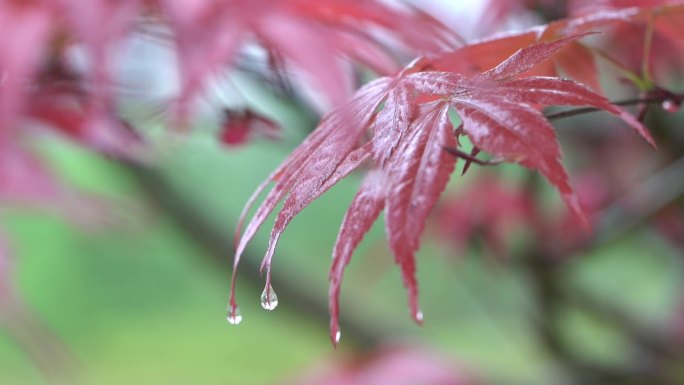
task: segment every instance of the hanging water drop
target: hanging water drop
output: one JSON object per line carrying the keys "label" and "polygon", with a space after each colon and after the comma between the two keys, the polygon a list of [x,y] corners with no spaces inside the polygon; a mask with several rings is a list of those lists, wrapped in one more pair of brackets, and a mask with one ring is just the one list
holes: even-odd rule
{"label": "hanging water drop", "polygon": [[663,101],[661,105],[663,109],[664,110],[671,113],[675,113],[678,112],[681,106],[681,103],[675,100],[671,99],[667,99]]}
{"label": "hanging water drop", "polygon": [[237,325],[241,323],[243,318],[241,314],[240,309],[236,306],[230,306],[228,312],[227,321],[232,325]]}
{"label": "hanging water drop", "polygon": [[422,324],[424,316],[422,311],[419,310],[415,315],[415,319],[417,322]]}
{"label": "hanging water drop", "polygon": [[341,332],[338,330],[335,334],[334,341],[336,346],[339,342],[341,337]]}
{"label": "hanging water drop", "polygon": [[275,292],[270,284],[264,288],[264,290],[261,295],[261,305],[264,309],[269,310],[273,310],[277,307],[278,303],[278,298]]}

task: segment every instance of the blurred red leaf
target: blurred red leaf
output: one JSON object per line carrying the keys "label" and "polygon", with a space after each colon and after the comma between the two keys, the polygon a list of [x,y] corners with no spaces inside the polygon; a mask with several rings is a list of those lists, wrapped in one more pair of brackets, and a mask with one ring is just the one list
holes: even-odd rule
{"label": "blurred red leaf", "polygon": [[7,135],[7,130],[14,130],[18,119],[23,111],[27,92],[26,85],[37,71],[45,54],[45,50],[49,35],[54,26],[54,17],[53,10],[43,2],[35,1],[1,1],[0,6],[0,36],[4,36],[0,41],[0,141],[2,135]]}
{"label": "blurred red leaf", "polygon": [[458,45],[458,37],[435,19],[409,6],[390,6],[378,0],[328,0],[315,2],[300,0],[271,1],[205,0],[92,0],[85,3],[77,0],[57,0],[53,2],[28,0],[3,2],[0,6],[0,33],[6,37],[0,44],[0,126],[14,125],[23,112],[24,102],[37,69],[66,47],[77,47],[84,53],[88,95],[96,109],[112,114],[116,108],[112,92],[112,79],[115,62],[122,41],[131,36],[131,26],[141,23],[141,14],[146,17],[144,23],[157,22],[168,25],[176,41],[181,87],[178,103],[180,118],[186,117],[190,102],[200,93],[207,78],[229,65],[240,48],[249,42],[261,44],[267,51],[278,55],[284,64],[301,72],[305,80],[324,96],[324,101],[339,105],[352,93],[352,73],[340,57],[356,60],[384,74],[391,74],[397,67],[394,47],[401,46],[409,53],[434,53]]}
{"label": "blurred red leaf", "polygon": [[671,5],[679,1],[667,0],[571,0],[568,7],[572,15],[582,15],[594,13],[599,13],[603,11],[625,8],[648,8]]}
{"label": "blurred red leaf", "polygon": [[523,188],[513,188],[500,179],[492,176],[485,175],[472,182],[465,190],[447,197],[444,204],[438,211],[437,224],[438,237],[457,248],[454,255],[465,249],[479,235],[483,241],[482,246],[488,250],[494,256],[500,258],[506,257],[506,246],[507,236],[514,228],[527,227],[534,228],[539,219],[532,196]]}
{"label": "blurred red leaf", "polygon": [[134,129],[97,101],[97,97],[84,91],[76,79],[54,79],[49,83],[43,84],[40,91],[31,95],[32,102],[26,112],[26,117],[58,132],[86,147],[111,156],[132,160],[143,161],[147,156],[141,138]]}
{"label": "blurred red leaf", "polygon": [[224,112],[224,121],[220,137],[221,142],[228,146],[236,146],[241,145],[247,142],[253,134],[258,134],[270,139],[278,139],[281,129],[278,124],[267,118],[249,109],[238,111],[226,109]]}
{"label": "blurred red leaf", "polygon": [[162,0],[161,4],[176,34],[182,80],[180,103],[184,105],[200,91],[205,79],[234,57],[244,40],[251,37],[289,64],[305,73],[319,92],[334,105],[341,105],[351,93],[352,87],[350,75],[338,56],[353,58],[377,70],[391,71],[391,59],[369,31],[377,28],[407,46],[414,53],[435,53],[447,48],[453,48],[458,41],[454,33],[429,16],[414,9],[398,9],[374,0],[327,0],[314,2],[301,0],[270,1],[264,0],[246,2],[233,0],[219,2],[214,0]]}
{"label": "blurred red leaf", "polygon": [[681,252],[684,252],[684,210],[679,207],[669,207],[662,212],[657,216],[655,226],[659,233]]}
{"label": "blurred red leaf", "polygon": [[12,142],[0,143],[0,206],[37,210],[47,213],[59,215],[86,229],[92,229],[94,225],[113,222],[116,217],[110,203],[91,194],[78,191],[62,183],[56,175],[45,165],[43,160],[18,143]]}
{"label": "blurred red leaf", "polygon": [[0,187],[0,202],[30,206],[49,205],[51,201],[63,193],[62,187],[43,166],[41,162],[34,156],[15,143],[0,143]]}
{"label": "blurred red leaf", "polygon": [[111,108],[111,100],[110,89],[112,66],[117,43],[122,39],[137,17],[141,8],[140,0],[90,0],[85,2],[78,0],[58,0],[67,21],[65,25],[73,31],[73,36],[86,47],[86,52],[89,56],[90,74],[94,88],[92,98],[94,103],[102,104],[103,108]]}
{"label": "blurred red leaf", "polygon": [[337,359],[329,363],[321,363],[311,372],[285,383],[289,384],[306,385],[437,385],[474,385],[479,383],[461,364],[439,353],[425,348],[410,346],[397,346],[377,350],[371,355],[363,356],[347,362]]}

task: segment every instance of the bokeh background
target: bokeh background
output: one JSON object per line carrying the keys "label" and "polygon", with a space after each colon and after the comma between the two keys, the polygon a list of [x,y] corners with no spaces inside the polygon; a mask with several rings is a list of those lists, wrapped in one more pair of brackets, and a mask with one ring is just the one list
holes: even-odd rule
{"label": "bokeh background", "polygon": [[[10,267],[20,303],[0,315],[0,384],[34,385],[45,384],[230,384],[253,385],[288,384],[347,384],[354,375],[370,384],[391,383],[389,375],[413,363],[429,372],[410,384],[571,384],[585,373],[598,383],[649,383],[640,365],[679,379],[684,371],[684,326],[681,194],[669,197],[684,173],[675,160],[668,166],[636,137],[624,136],[625,128],[588,117],[560,123],[559,133],[572,175],[586,183],[587,196],[601,196],[621,182],[614,194],[636,200],[667,196],[642,220],[634,221],[612,205],[600,208],[608,213],[590,244],[551,260],[531,254],[542,233],[552,245],[586,235],[574,224],[540,232],[563,221],[565,211],[555,193],[518,166],[474,167],[463,177],[454,177],[426,232],[418,260],[418,275],[425,321],[420,328],[409,319],[400,275],[385,244],[382,222],[376,224],[354,256],[343,285],[340,347],[333,349],[328,335],[327,280],[331,251],[341,220],[362,176],[355,173],[305,210],[290,226],[281,241],[275,258],[273,287],[280,301],[276,311],[261,310],[259,299],[264,284],[257,270],[269,233],[263,229],[247,251],[238,280],[238,298],[244,320],[238,325],[228,325],[226,318],[233,231],[242,206],[254,189],[316,124],[315,112],[298,101],[283,97],[248,76],[231,79],[244,101],[282,126],[280,141],[256,138],[243,145],[227,148],[216,140],[216,121],[209,117],[185,138],[166,135],[153,122],[148,129],[157,159],[151,168],[104,158],[61,138],[47,137],[37,143],[51,169],[74,186],[97,197],[101,205],[97,220],[81,222],[22,208],[3,207],[2,219],[15,257]],[[657,111],[648,117],[659,127],[681,127],[682,114]],[[147,76],[158,69],[132,65],[126,76]],[[532,189],[539,204],[529,209],[524,192]],[[371,370],[386,371],[385,381],[371,382]],[[528,209],[544,217],[543,225],[531,224]],[[511,203],[488,213],[493,199]],[[382,358],[393,354],[401,358],[381,366]],[[490,194],[472,194],[485,183]],[[216,98],[230,104],[230,95],[217,94]],[[127,114],[139,114],[133,101]],[[459,19],[471,15],[459,7]],[[538,20],[510,21],[507,26]],[[149,48],[137,47],[131,57]],[[458,19],[447,12],[445,22]],[[683,137],[675,133],[672,147]],[[472,18],[483,11],[475,7]]]}

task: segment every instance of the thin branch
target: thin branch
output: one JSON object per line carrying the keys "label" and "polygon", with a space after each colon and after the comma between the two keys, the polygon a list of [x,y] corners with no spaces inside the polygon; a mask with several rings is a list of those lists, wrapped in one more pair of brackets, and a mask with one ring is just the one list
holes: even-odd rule
{"label": "thin branch", "polygon": [[[564,291],[564,266],[550,256],[537,253],[532,253],[521,265],[530,276],[530,282],[533,296],[539,308],[537,325],[540,341],[546,349],[567,372],[573,384],[590,385],[619,384],[630,385],[644,385],[649,384],[670,385],[675,383],[666,372],[662,372],[659,365],[629,365],[622,367],[612,367],[593,362],[580,355],[574,351],[563,336],[562,330],[562,311],[569,305],[575,305]],[[669,355],[673,353],[661,346],[659,341],[640,334],[632,337],[639,343],[651,350],[660,354],[665,353]],[[632,328],[627,332],[634,332]],[[605,311],[601,315],[606,316]]]}
{"label": "thin branch", "polygon": [[[616,105],[625,106],[636,105],[646,103],[662,103],[668,100],[680,101],[684,98],[684,94],[678,94],[660,89],[657,90],[643,97],[627,99],[619,101],[611,102]],[[556,112],[545,115],[546,118],[550,120],[560,119],[574,116],[601,111],[601,109],[592,107],[582,107],[584,108],[579,108]]]}
{"label": "thin branch", "polygon": [[617,200],[597,216],[601,219],[597,227],[596,233],[601,235],[593,245],[610,243],[645,222],[663,208],[684,196],[684,178],[680,177],[684,174],[684,156],[648,178],[643,182],[631,189],[629,193]]}
{"label": "thin branch", "polygon": [[632,315],[611,302],[599,298],[590,292],[577,287],[567,288],[562,286],[560,292],[562,301],[584,311],[592,316],[602,319],[612,326],[613,330],[621,333],[633,343],[645,351],[650,351],[652,355],[678,360],[683,358],[684,346],[680,340],[671,338],[664,330],[655,329],[641,322]]}
{"label": "thin branch", "polygon": [[481,166],[491,166],[500,164],[502,161],[497,159],[491,160],[485,161],[487,160],[481,160],[474,156],[470,154],[464,152],[452,147],[443,147],[444,150],[448,152],[455,157],[464,159],[470,162],[477,164]]}

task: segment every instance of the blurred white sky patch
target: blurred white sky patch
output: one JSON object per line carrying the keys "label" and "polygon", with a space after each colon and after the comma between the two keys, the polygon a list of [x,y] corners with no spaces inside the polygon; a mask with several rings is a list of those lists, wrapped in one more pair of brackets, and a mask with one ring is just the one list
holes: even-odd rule
{"label": "blurred white sky patch", "polygon": [[494,10],[490,9],[490,4],[500,1],[511,1],[509,0],[406,0],[411,4],[427,12],[441,21],[447,26],[458,33],[469,43],[499,33],[526,29],[543,22],[536,15],[530,12],[513,12],[511,17],[494,24],[491,18]]}
{"label": "blurred white sky patch", "polygon": [[446,25],[458,33],[468,41],[473,40],[480,37],[481,30],[478,25],[487,0],[409,0],[410,3],[436,17]]}

